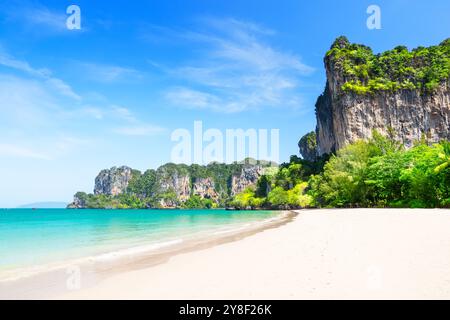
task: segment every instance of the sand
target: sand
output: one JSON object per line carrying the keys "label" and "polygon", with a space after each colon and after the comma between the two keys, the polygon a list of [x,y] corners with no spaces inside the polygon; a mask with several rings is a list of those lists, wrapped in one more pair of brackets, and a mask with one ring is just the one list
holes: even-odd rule
{"label": "sand", "polygon": [[107,278],[94,286],[61,295],[57,299],[450,299],[450,210],[357,209],[341,210],[304,210],[291,222],[277,228],[266,230],[237,241],[218,245],[210,248],[181,254],[172,257],[166,262],[142,270],[125,271]]}

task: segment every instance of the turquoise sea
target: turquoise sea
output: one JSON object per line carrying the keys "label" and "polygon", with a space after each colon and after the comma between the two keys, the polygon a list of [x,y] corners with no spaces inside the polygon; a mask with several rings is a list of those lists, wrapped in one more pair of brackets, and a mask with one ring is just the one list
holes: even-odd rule
{"label": "turquoise sea", "polygon": [[0,271],[10,270],[29,267],[67,260],[106,254],[123,250],[145,248],[155,248],[179,242],[190,237],[225,232],[273,218],[280,213],[271,211],[236,211],[214,210],[102,210],[32,209],[0,209]]}

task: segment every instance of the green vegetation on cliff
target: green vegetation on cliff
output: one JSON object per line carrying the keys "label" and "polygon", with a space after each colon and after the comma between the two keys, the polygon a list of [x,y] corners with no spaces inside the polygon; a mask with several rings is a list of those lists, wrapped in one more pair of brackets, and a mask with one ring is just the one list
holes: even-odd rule
{"label": "green vegetation on cliff", "polygon": [[311,195],[307,194],[309,178],[313,175],[321,172],[326,159],[322,158],[314,162],[309,161],[292,156],[290,162],[282,164],[279,168],[272,168],[272,170],[266,170],[265,174],[260,177],[256,186],[248,188],[242,193],[237,195],[233,200],[229,202],[229,206],[240,209],[250,209],[266,208],[277,209],[302,208],[313,206],[313,199]]}
{"label": "green vegetation on cliff", "polygon": [[129,183],[128,187],[127,192],[133,194],[137,194],[143,197],[148,197],[155,193],[156,189],[155,190],[156,180],[156,171],[151,169],[146,171],[141,176],[141,173],[135,170],[133,176],[133,177]]}
{"label": "green vegetation on cliff", "polygon": [[448,81],[450,74],[450,39],[443,41],[440,45],[427,47],[418,47],[410,52],[405,46],[400,46],[380,54],[374,54],[371,48],[358,44],[352,44],[344,37],[339,37],[334,43],[325,58],[343,73],[345,82],[341,88],[346,92],[353,92],[359,94],[369,94],[380,91],[395,91],[403,89],[419,90],[423,92],[431,92],[438,88],[441,83]]}
{"label": "green vegetation on cliff", "polygon": [[301,138],[298,144],[300,152],[304,159],[310,161],[315,161],[317,158],[317,142],[316,131],[315,133],[314,131],[307,134]]}
{"label": "green vegetation on cliff", "polygon": [[[112,191],[113,187],[111,180],[122,180],[121,170],[103,170],[103,175],[96,178],[105,180],[104,184],[99,182],[99,189],[93,194],[79,192],[75,195],[73,203],[68,207],[77,208],[137,209],[154,208],[210,208],[225,207],[227,202],[231,199],[232,189],[232,177],[239,177],[244,167],[254,164],[263,167],[268,167],[273,164],[263,161],[256,161],[252,159],[246,159],[242,162],[229,164],[214,163],[204,166],[195,164],[189,165],[168,163],[155,170],[149,169],[142,174],[139,170],[131,170],[131,176],[126,188],[121,190],[119,195],[113,195]],[[111,177],[113,171],[115,176]]]}

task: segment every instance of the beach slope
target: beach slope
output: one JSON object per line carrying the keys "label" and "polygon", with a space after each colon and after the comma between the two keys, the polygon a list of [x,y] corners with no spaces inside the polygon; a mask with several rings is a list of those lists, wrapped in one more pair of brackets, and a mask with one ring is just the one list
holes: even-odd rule
{"label": "beach slope", "polygon": [[450,299],[450,210],[372,209],[344,209],[340,210],[304,210],[290,223],[274,229],[269,229],[241,240],[198,251],[173,256],[168,262],[145,269],[123,272],[106,279],[93,287],[66,294],[57,298],[66,299],[372,299]]}

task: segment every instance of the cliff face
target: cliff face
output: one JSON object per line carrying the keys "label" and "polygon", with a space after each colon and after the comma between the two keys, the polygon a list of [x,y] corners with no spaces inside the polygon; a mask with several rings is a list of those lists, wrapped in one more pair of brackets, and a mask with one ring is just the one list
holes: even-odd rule
{"label": "cliff face", "polygon": [[243,167],[239,175],[233,175],[231,182],[231,195],[234,196],[239,193],[243,192],[248,187],[256,185],[259,178],[263,173],[263,168],[260,166],[246,165],[248,166]]}
{"label": "cliff face", "polygon": [[247,164],[214,164],[206,167],[194,165],[190,167],[185,165],[166,164],[156,170],[148,170],[143,174],[126,166],[102,170],[95,179],[94,195],[80,192],[74,196],[74,200],[68,208],[107,208],[120,207],[120,200],[117,196],[126,195],[140,199],[145,203],[145,207],[170,208],[176,208],[181,207],[193,196],[203,200],[211,201],[217,206],[223,205],[229,196],[233,196],[251,186],[255,185],[263,172],[263,166]]}
{"label": "cliff face", "polygon": [[315,132],[311,132],[306,135],[302,137],[298,144],[300,153],[306,161],[314,161],[316,160],[318,155],[317,152],[317,139],[316,134]]}
{"label": "cliff face", "polygon": [[210,199],[217,203],[219,202],[220,195],[216,189],[213,179],[208,177],[209,178],[199,178],[195,179],[194,184],[193,182],[192,194],[198,196],[203,199]]}
{"label": "cliff face", "polygon": [[87,207],[86,201],[85,201],[84,197],[80,196],[80,193],[78,193],[74,195],[74,197],[73,202],[68,205],[67,208],[72,209],[82,209]]}
{"label": "cliff face", "polygon": [[111,195],[115,196],[120,194],[124,192],[127,188],[129,183],[132,178],[132,169],[125,166],[123,166],[118,168],[114,167],[110,169],[102,170],[96,178],[95,180],[94,195]]}
{"label": "cliff face", "polygon": [[[324,93],[318,99],[316,105],[317,129],[317,154],[321,155],[333,152],[354,141],[371,137],[371,133],[375,129],[382,134],[393,133],[395,138],[404,143],[406,147],[412,146],[413,142],[419,140],[424,135],[430,143],[450,138],[450,82],[447,73],[447,79],[434,84],[433,89],[428,91],[414,87],[413,83],[407,77],[402,75],[405,79],[398,80],[397,70],[391,71],[397,78],[392,77],[384,82],[392,84],[393,89],[388,90],[368,89],[373,83],[369,75],[362,79],[355,78],[354,74],[347,61],[330,54],[325,59],[325,65],[327,81]],[[352,54],[362,47],[355,47],[342,39],[333,46]],[[411,51],[410,66],[427,65],[427,56],[419,58]],[[349,83],[358,85],[363,93],[344,89]],[[406,54],[404,48],[400,48],[397,55]],[[357,67],[364,66],[361,62],[353,62]],[[378,56],[374,56],[377,61],[384,61]],[[371,50],[365,46],[363,50]],[[400,84],[395,88],[396,83]],[[449,48],[446,40],[445,44]]]}
{"label": "cliff face", "polygon": [[[158,169],[156,175],[156,185],[155,189],[157,194],[163,194],[172,192],[176,195],[176,200],[183,202],[187,200],[191,194],[190,177],[187,171],[174,168],[167,166],[163,166]],[[163,207],[174,207],[177,205],[174,203],[166,203],[162,200],[161,205]]]}

